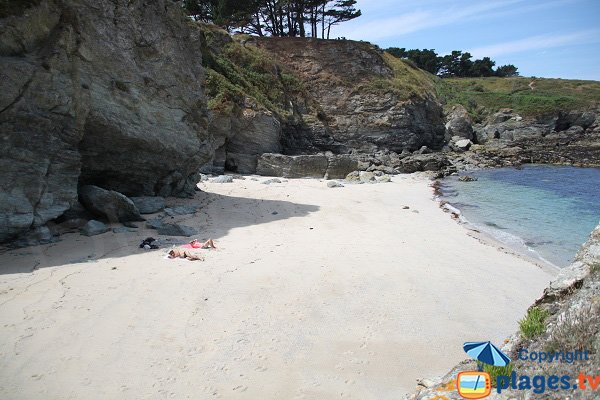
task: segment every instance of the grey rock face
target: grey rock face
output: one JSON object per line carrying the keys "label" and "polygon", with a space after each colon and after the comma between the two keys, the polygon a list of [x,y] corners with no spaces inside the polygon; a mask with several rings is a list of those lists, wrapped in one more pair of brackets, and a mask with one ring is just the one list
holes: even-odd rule
{"label": "grey rock face", "polygon": [[[252,98],[245,98],[242,104],[229,111],[216,111],[214,116],[209,126],[209,130],[212,135],[216,147],[213,159],[202,168],[201,172],[207,172],[221,175],[225,170],[238,173],[248,174],[255,173],[257,164],[257,158],[261,153],[281,152],[281,124],[278,118],[272,113],[258,106]],[[226,36],[227,40],[231,41],[230,37]],[[217,52],[223,50],[218,48]]]}
{"label": "grey rock face", "polygon": [[357,156],[347,155],[331,155],[327,157],[328,165],[325,174],[325,179],[342,179],[346,177],[349,173],[358,169],[360,165],[360,161]]}
{"label": "grey rock face", "polygon": [[39,226],[60,215],[77,201],[77,183],[98,185],[129,195],[186,195],[193,192],[198,168],[211,157],[212,148],[207,133],[208,118],[202,84],[203,70],[198,32],[190,26],[176,2],[161,0],[146,3],[130,2],[125,6],[108,0],[67,0],[59,2],[44,1],[20,17],[11,17],[0,20],[0,79],[3,83],[0,99],[0,241],[6,240],[22,231]]}
{"label": "grey rock face", "polygon": [[421,155],[415,155],[402,159],[399,168],[403,173],[411,173],[419,171],[438,171],[450,164],[449,163],[448,158],[444,154],[436,153],[431,154]]}
{"label": "grey rock face", "polygon": [[309,155],[289,156],[278,154],[273,154],[267,153],[260,156],[258,160],[257,173],[261,175],[285,177],[288,178],[299,178],[308,177],[323,178],[326,172],[328,165],[328,158],[324,155]]}
{"label": "grey rock face", "polygon": [[261,175],[295,178],[309,177],[331,179],[343,179],[348,173],[357,169],[362,165],[359,156],[349,155],[335,155],[331,153],[327,155],[298,155],[294,156],[277,154],[264,154],[259,157],[258,162],[257,173]]}
{"label": "grey rock face", "polygon": [[465,108],[461,105],[457,105],[453,107],[451,112],[447,117],[447,122],[445,126],[446,130],[446,139],[456,136],[470,140],[473,139],[473,128],[472,126],[473,122],[470,116]]}
{"label": "grey rock face", "polygon": [[58,240],[53,231],[46,226],[40,226],[20,235],[15,241],[11,243],[11,246],[18,247],[23,247],[50,243]]}
{"label": "grey rock face", "polygon": [[141,214],[150,214],[158,212],[164,209],[165,205],[165,198],[158,196],[143,196],[139,197],[128,197],[135,205],[138,209]]}
{"label": "grey rock face", "polygon": [[86,235],[87,236],[92,236],[104,233],[109,231],[109,227],[103,223],[99,221],[95,220],[90,220],[82,229],[82,234]]}
{"label": "grey rock face", "polygon": [[478,124],[474,126],[477,142],[485,145],[484,149],[487,159],[493,159],[496,165],[511,165],[526,162],[567,164],[585,166],[600,166],[600,152],[597,147],[600,140],[599,129],[596,133],[594,125],[600,110],[560,112],[536,117],[522,118],[511,110],[505,109],[495,114],[482,124]]}
{"label": "grey rock face", "polygon": [[189,237],[197,234],[199,232],[195,228],[183,225],[175,224],[164,224],[158,227],[157,226],[157,231],[160,235],[171,236],[180,236]]}
{"label": "grey rock face", "polygon": [[233,134],[227,143],[226,148],[226,169],[238,173],[256,173],[258,155],[265,153],[275,153],[281,151],[281,124],[270,112],[262,111],[256,111],[251,108],[246,108],[241,113],[240,117],[233,121]]}
{"label": "grey rock face", "polygon": [[[432,149],[440,149],[443,145],[445,130],[441,105],[432,99],[403,99],[393,90],[377,92],[356,89],[357,84],[363,79],[389,78],[394,74],[382,57],[381,53],[370,44],[348,41],[325,41],[290,38],[275,40],[268,38],[256,39],[257,46],[271,52],[308,83],[307,88],[311,96],[310,102],[317,103],[321,117],[283,125],[283,151],[287,154],[300,154],[297,149],[304,149],[304,153],[313,153],[329,150],[339,154],[352,148],[364,153],[370,153],[380,148],[385,148],[400,153],[404,148],[413,151],[425,145]],[[299,109],[306,108],[305,104],[298,104]]]}
{"label": "grey rock face", "polygon": [[81,203],[91,212],[106,219],[111,222],[139,221],[143,221],[138,209],[130,199],[120,193],[111,190],[107,190],[91,185],[87,185],[80,188],[79,195]]}
{"label": "grey rock face", "polygon": [[566,130],[574,126],[581,126],[584,130],[590,127],[594,122],[596,117],[595,113],[588,111],[584,112],[576,111],[570,111],[568,112],[560,112],[556,120],[555,127],[554,127],[556,131],[561,131]]}

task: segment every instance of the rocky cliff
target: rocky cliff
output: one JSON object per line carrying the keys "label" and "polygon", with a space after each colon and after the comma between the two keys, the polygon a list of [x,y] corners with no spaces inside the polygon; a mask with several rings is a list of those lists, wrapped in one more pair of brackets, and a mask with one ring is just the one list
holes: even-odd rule
{"label": "rocky cliff", "polygon": [[[258,38],[242,35],[231,37],[224,32],[206,25],[200,25],[205,41],[209,94],[216,100],[209,103],[215,116],[211,128],[222,144],[215,156],[212,171],[221,171],[225,168],[238,172],[251,173],[256,171],[257,161],[263,153],[282,153],[286,155],[312,155],[328,153],[331,161],[332,156],[351,153],[366,155],[381,151],[398,153],[417,150],[424,146],[440,150],[444,140],[444,123],[441,105],[435,100],[434,77],[386,54],[371,44],[351,41],[335,41],[301,38]],[[320,168],[320,176],[325,175],[325,169]],[[306,170],[319,169],[315,165]]]}
{"label": "rocky cliff", "polygon": [[[485,78],[445,79],[438,81],[439,100],[445,103],[448,150],[472,150],[464,157],[470,165],[494,166],[527,163],[547,163],[586,166],[600,166],[600,82],[518,77],[514,78]],[[460,148],[454,144],[464,138],[471,142]],[[457,160],[459,166],[464,163],[459,155]]]}
{"label": "rocky cliff", "polygon": [[21,14],[0,19],[0,77],[2,84],[0,95],[0,189],[0,241],[56,218],[78,201],[77,185],[94,184],[130,195],[186,195],[192,191],[197,181],[198,168],[211,158],[213,149],[208,131],[208,116],[203,84],[202,54],[197,32],[184,17],[178,5],[168,0],[145,1],[109,0],[47,0]]}
{"label": "rocky cliff", "polygon": [[600,167],[600,110],[593,108],[582,110],[561,111],[548,115],[523,117],[511,109],[504,109],[492,114],[483,121],[475,124],[462,105],[455,105],[448,116],[447,129],[448,146],[444,149],[453,152],[449,155],[452,160],[454,170],[484,167],[517,166],[527,163],[570,165],[586,167]]}
{"label": "rocky cliff", "polygon": [[[0,80],[0,141],[0,242],[41,226],[77,205],[79,187],[93,185],[129,196],[187,196],[193,192],[199,171],[248,173],[265,172],[276,175],[339,178],[356,169],[389,173],[444,169],[446,174],[461,168],[536,162],[555,162],[600,166],[599,121],[597,85],[589,84],[572,88],[569,96],[585,93],[587,102],[567,101],[554,95],[556,106],[570,105],[568,110],[553,108],[540,114],[526,114],[522,109],[501,110],[461,97],[448,96],[443,81],[364,42],[299,38],[257,38],[244,35],[231,36],[215,26],[192,22],[183,15],[179,2],[114,0],[11,0],[0,4]],[[484,100],[497,95],[477,88],[474,92]],[[547,100],[542,93],[533,100],[545,105]],[[512,92],[498,104],[515,100]]]}
{"label": "rocky cliff", "polygon": [[272,54],[299,76],[306,85],[306,89],[318,108],[317,119],[306,119],[299,124],[287,124],[284,128],[284,150],[294,155],[309,149],[342,153],[356,151],[369,154],[384,149],[399,153],[404,150],[415,151],[424,146],[434,149],[441,149],[444,139],[444,124],[442,110],[434,95],[432,84],[434,77],[384,53],[371,44],[359,42],[293,38],[282,40],[270,38],[261,38],[256,45]]}

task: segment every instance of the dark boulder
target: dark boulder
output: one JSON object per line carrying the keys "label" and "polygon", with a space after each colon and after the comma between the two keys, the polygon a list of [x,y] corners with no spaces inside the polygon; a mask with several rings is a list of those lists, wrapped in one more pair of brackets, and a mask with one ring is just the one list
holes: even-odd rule
{"label": "dark boulder", "polygon": [[99,221],[95,220],[91,220],[87,222],[87,223],[82,229],[82,233],[86,236],[93,236],[101,234],[109,231],[109,227],[103,223]]}
{"label": "dark boulder", "polygon": [[141,214],[150,214],[158,212],[165,208],[165,200],[163,197],[155,196],[143,196],[139,197],[128,197],[135,205],[138,209]]}
{"label": "dark boulder", "polygon": [[399,168],[402,173],[411,173],[419,171],[438,171],[449,165],[448,158],[444,154],[436,153],[431,154],[415,155],[402,159]]}
{"label": "dark boulder", "polygon": [[180,236],[189,237],[197,234],[199,232],[195,228],[183,225],[175,224],[163,224],[157,227],[157,231],[160,235],[171,236]]}
{"label": "dark boulder", "polygon": [[128,198],[122,194],[111,190],[107,190],[91,185],[81,186],[79,193],[79,198],[81,202],[88,210],[94,214],[104,218],[111,222],[140,221],[144,220],[141,216],[139,211],[133,202]]}

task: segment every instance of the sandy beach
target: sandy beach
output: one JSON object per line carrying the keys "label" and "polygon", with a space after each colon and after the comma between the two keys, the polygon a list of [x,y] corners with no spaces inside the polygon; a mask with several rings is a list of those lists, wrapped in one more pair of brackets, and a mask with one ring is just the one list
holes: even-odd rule
{"label": "sandy beach", "polygon": [[214,238],[219,249],[204,251],[206,261],[166,260],[165,247],[150,252],[137,247],[146,236],[158,237],[155,231],[143,228],[134,233],[106,233],[98,236],[64,235],[59,243],[8,251],[0,255],[0,398],[13,399],[397,399],[413,390],[418,378],[440,375],[468,356],[461,350],[464,341],[492,340],[498,345],[517,329],[519,319],[552,277],[552,273],[526,260],[481,242],[439,208],[427,178],[416,175],[394,176],[393,182],[328,188],[324,180],[298,179],[264,185],[265,176],[223,184],[203,182],[194,199],[169,199],[170,203],[201,205],[196,215],[176,216],[173,220],[199,229],[198,239]]}

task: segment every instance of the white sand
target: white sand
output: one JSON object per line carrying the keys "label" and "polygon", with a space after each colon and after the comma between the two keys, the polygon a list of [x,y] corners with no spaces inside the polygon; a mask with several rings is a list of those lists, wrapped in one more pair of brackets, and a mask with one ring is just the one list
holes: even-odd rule
{"label": "white sand", "polygon": [[551,278],[551,274],[522,259],[481,243],[437,207],[427,179],[404,175],[387,184],[355,185],[331,189],[318,180],[295,180],[266,186],[250,179],[229,184],[200,184],[207,193],[198,193],[195,200],[177,201],[205,205],[194,217],[182,216],[174,219],[201,228],[200,238],[215,238],[219,251],[206,251],[205,262],[163,259],[163,251],[143,251],[136,247],[142,238],[157,235],[149,230],[128,234],[109,233],[89,238],[69,233],[57,244],[11,251],[0,255],[0,399],[215,399],[396,399],[413,390],[417,378],[443,374],[456,363],[468,357],[461,350],[464,341],[491,340],[498,344],[517,329],[517,321]]}

